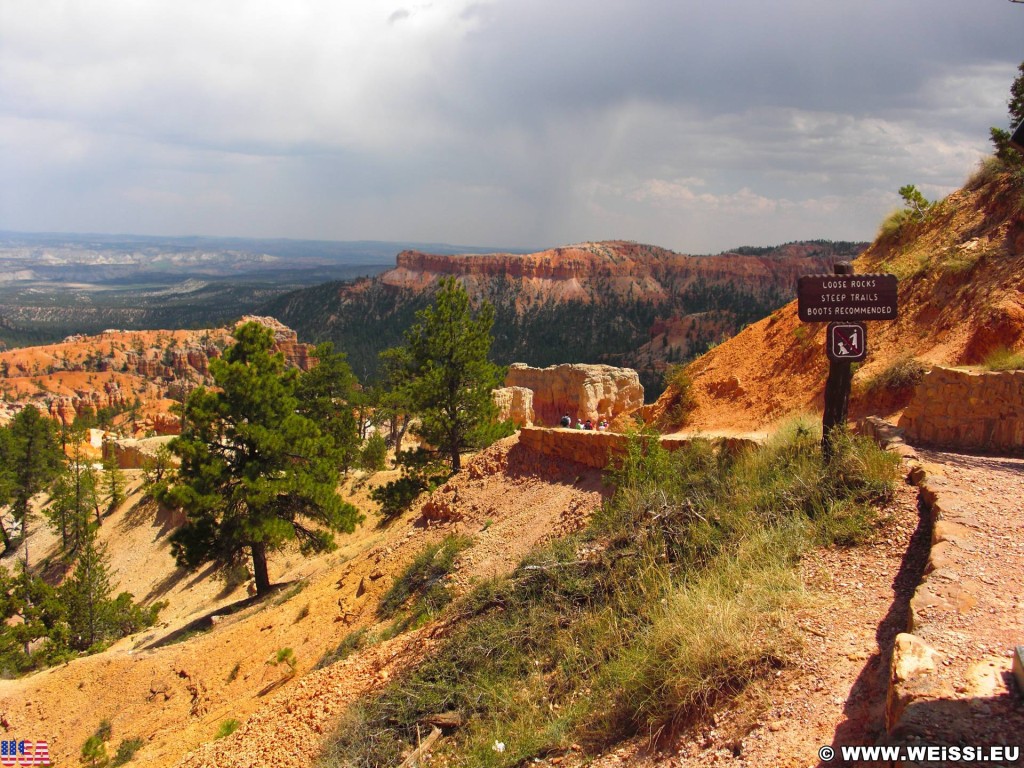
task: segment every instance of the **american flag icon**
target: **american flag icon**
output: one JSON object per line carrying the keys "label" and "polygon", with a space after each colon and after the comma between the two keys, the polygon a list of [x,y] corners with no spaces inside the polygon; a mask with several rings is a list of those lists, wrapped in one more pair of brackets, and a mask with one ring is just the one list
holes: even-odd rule
{"label": "american flag icon", "polygon": [[47,766],[51,765],[47,741],[17,740],[0,740],[0,766]]}

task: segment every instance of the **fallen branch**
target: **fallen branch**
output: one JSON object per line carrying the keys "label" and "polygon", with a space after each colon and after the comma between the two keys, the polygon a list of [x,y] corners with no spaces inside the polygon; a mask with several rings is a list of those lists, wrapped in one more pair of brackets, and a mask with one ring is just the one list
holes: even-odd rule
{"label": "fallen branch", "polygon": [[418,768],[420,759],[440,737],[442,733],[439,727],[434,726],[432,731],[428,736],[397,768]]}

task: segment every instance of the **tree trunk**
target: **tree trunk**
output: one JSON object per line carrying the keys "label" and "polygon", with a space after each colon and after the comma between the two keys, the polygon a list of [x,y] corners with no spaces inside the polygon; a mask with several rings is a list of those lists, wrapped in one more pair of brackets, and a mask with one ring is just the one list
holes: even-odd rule
{"label": "tree trunk", "polygon": [[402,442],[411,422],[411,415],[405,414],[397,420],[398,425],[398,430],[394,434],[394,443],[396,458],[401,449]]}
{"label": "tree trunk", "polygon": [[269,580],[266,550],[265,544],[259,543],[251,546],[254,573],[257,595],[266,595],[270,590],[271,585]]}
{"label": "tree trunk", "polygon": [[449,447],[449,451],[451,456],[453,473],[458,473],[461,469],[461,457],[458,442]]}

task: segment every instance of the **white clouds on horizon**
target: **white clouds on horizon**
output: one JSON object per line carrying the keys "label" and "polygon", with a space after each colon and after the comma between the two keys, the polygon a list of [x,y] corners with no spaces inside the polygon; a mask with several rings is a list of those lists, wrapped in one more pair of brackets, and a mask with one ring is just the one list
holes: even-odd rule
{"label": "white clouds on horizon", "polygon": [[43,0],[0,0],[0,171],[6,182],[0,197],[0,228],[424,240],[511,246],[550,245],[602,237],[627,237],[694,252],[801,237],[869,238],[904,182],[937,197],[958,186],[987,148],[987,126],[1005,122],[1005,101],[1016,67],[1024,9],[993,0],[991,7],[936,0],[923,12],[918,2],[874,0],[840,6],[791,0],[769,6],[749,0],[718,6],[666,0],[642,0],[636,4],[489,0],[438,0],[420,4],[263,0],[94,0],[88,4]]}

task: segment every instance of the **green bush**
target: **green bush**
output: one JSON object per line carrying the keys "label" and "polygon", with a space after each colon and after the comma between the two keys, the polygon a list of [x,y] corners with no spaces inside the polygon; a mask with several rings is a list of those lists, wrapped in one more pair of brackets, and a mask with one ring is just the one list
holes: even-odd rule
{"label": "green bush", "polygon": [[229,718],[229,719],[222,721],[219,726],[214,738],[217,739],[225,738],[235,732],[239,728],[240,723],[237,719]]}
{"label": "green bush", "polygon": [[145,743],[142,738],[137,737],[135,738],[122,740],[118,747],[114,757],[111,763],[113,767],[121,766],[131,761],[136,753]]}
{"label": "green bush", "polygon": [[435,453],[421,447],[413,450],[399,452],[397,462],[402,471],[401,477],[371,491],[370,498],[380,504],[381,514],[385,521],[393,519],[408,509],[422,493],[433,490],[448,479],[451,473]]}
{"label": "green bush", "polygon": [[370,471],[379,471],[386,468],[387,452],[387,442],[383,435],[378,432],[376,432],[367,439],[360,452],[359,463],[360,468]]}
{"label": "green bush", "polygon": [[904,392],[912,389],[920,383],[927,371],[927,367],[920,361],[909,355],[902,355],[894,360],[884,369],[866,381],[863,387],[868,394],[883,391],[894,393]]}
{"label": "green bush", "polygon": [[[625,737],[652,733],[706,713],[709,706],[740,691],[751,680],[781,665],[797,643],[793,613],[804,598],[796,564],[803,551],[822,542],[857,540],[873,527],[874,503],[891,495],[899,470],[898,460],[867,441],[848,437],[838,442],[836,459],[826,468],[820,453],[820,435],[807,424],[796,423],[761,449],[728,454],[701,440],[670,454],[650,437],[635,436],[613,478],[617,491],[586,531],[536,549],[511,575],[482,583],[456,606],[465,621],[453,629],[446,642],[382,693],[362,699],[351,708],[323,756],[323,765],[393,765],[415,743],[417,722],[439,712],[458,712],[466,724],[437,749],[449,766],[518,766],[576,743],[596,752]],[[401,607],[423,591],[439,552],[424,552],[410,568],[388,605]],[[491,749],[496,739],[507,745],[502,753]]]}
{"label": "green bush", "polygon": [[369,644],[368,631],[365,627],[353,631],[346,635],[335,649],[324,654],[324,655],[316,665],[315,669],[320,669],[326,667],[343,660],[353,653]]}
{"label": "green bush", "polygon": [[692,411],[696,404],[692,389],[692,380],[688,372],[688,366],[684,364],[674,364],[667,367],[664,376],[664,386],[666,391],[671,392],[671,398],[668,403],[666,414],[668,422],[673,425],[680,425],[685,422],[687,416]]}

